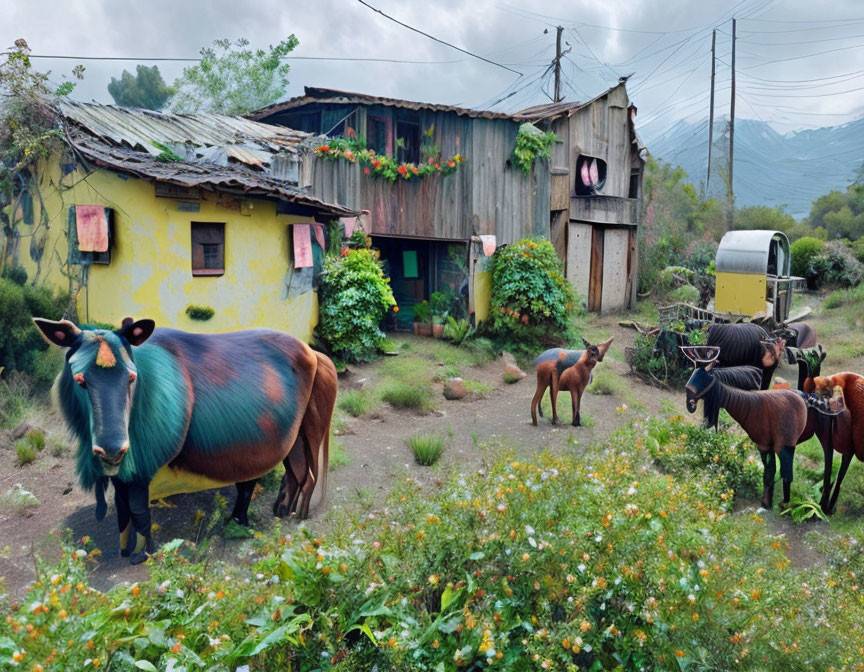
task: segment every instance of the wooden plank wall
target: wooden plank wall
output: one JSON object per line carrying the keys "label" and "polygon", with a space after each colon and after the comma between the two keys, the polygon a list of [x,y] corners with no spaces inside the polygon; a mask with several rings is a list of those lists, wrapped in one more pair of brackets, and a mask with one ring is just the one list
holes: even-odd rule
{"label": "wooden plank wall", "polygon": [[601,309],[603,313],[624,309],[629,306],[628,264],[630,243],[628,230],[624,228],[606,228],[603,232],[604,241],[603,250],[602,294]]}
{"label": "wooden plank wall", "polygon": [[566,273],[568,280],[586,301],[588,300],[590,275],[592,240],[592,231],[593,227],[589,224],[571,222],[569,226]]}

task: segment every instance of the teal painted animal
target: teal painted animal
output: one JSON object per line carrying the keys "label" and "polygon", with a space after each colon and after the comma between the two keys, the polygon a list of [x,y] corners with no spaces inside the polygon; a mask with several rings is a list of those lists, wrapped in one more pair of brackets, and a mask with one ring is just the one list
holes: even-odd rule
{"label": "teal painted animal", "polygon": [[66,361],[54,385],[54,401],[78,443],[76,470],[82,487],[96,492],[97,518],[104,517],[106,509],[104,494],[109,478],[114,487],[122,553],[141,563],[155,549],[151,534],[149,501],[169,495],[236,483],[238,494],[232,516],[240,525],[248,525],[248,508],[256,481],[282,462],[286,468],[274,509],[274,515],[307,517],[314,489],[325,495],[329,455],[329,432],[338,387],[334,363],[295,338],[279,331],[257,330],[208,335],[155,327],[154,321],[125,319],[118,331],[80,328],[68,321],[57,322],[36,318],[34,322],[49,342],[66,350]]}

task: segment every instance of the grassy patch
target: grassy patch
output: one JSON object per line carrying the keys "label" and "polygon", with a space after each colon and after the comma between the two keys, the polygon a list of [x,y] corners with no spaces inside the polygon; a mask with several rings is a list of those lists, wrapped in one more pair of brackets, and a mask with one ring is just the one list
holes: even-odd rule
{"label": "grassy patch", "polygon": [[437,462],[443,453],[444,443],[444,439],[440,435],[432,434],[418,434],[408,438],[406,442],[413,453],[417,463],[424,466],[432,466]]}
{"label": "grassy patch", "polygon": [[502,374],[502,378],[505,383],[509,385],[514,384],[522,380],[522,377],[517,374],[507,371]]}
{"label": "grassy patch", "polygon": [[424,413],[434,410],[435,406],[433,399],[433,390],[430,384],[422,381],[414,383],[401,380],[391,379],[382,384],[380,388],[381,399],[395,408],[413,410]]}
{"label": "grassy patch", "polygon": [[622,376],[607,367],[603,367],[594,369],[593,382],[585,389],[589,394],[596,395],[612,395],[624,397],[629,393],[629,386]]}
{"label": "grassy patch", "polygon": [[7,379],[0,379],[0,428],[11,428],[17,425],[23,418],[30,405],[30,390],[23,376],[14,373]]}
{"label": "grassy patch", "polygon": [[25,438],[31,447],[40,452],[45,449],[46,442],[45,435],[43,431],[36,429],[31,429],[26,433]]}
{"label": "grassy patch", "polygon": [[20,484],[16,484],[13,487],[0,494],[0,512],[8,513],[11,512],[19,512],[31,507],[40,505],[39,501],[33,493],[24,489]]}
{"label": "grassy patch", "polygon": [[830,310],[851,304],[864,302],[864,284],[853,288],[837,290],[828,295],[823,302],[822,306],[826,309]]}
{"label": "grassy patch", "polygon": [[344,411],[354,417],[358,417],[374,410],[377,406],[378,400],[374,394],[365,388],[360,390],[346,390],[340,394],[337,404],[338,408]]}
{"label": "grassy patch", "polygon": [[68,451],[68,447],[65,443],[55,439],[50,440],[50,451],[51,455],[58,458],[64,456]]}
{"label": "grassy patch", "polygon": [[464,379],[463,382],[469,394],[476,398],[480,398],[481,399],[486,398],[493,388],[489,385],[482,382],[470,379]]}
{"label": "grassy patch", "polygon": [[595,418],[587,413],[581,411],[580,416],[580,422],[581,426],[586,428],[591,429],[595,426]]}
{"label": "grassy patch", "polygon": [[32,463],[38,458],[38,450],[30,444],[26,439],[20,439],[15,443],[14,448],[19,466],[21,466]]}
{"label": "grassy patch", "polygon": [[344,448],[341,442],[331,437],[330,444],[329,466],[329,470],[333,471],[338,468],[349,465],[351,461],[350,457]]}

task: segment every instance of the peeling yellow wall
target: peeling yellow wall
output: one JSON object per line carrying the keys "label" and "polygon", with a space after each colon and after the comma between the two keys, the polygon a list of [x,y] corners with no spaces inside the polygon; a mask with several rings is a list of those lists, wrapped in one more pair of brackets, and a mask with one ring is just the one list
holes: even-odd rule
{"label": "peeling yellow wall", "polygon": [[[125,316],[154,319],[158,326],[168,326],[194,332],[219,332],[262,327],[285,331],[308,342],[318,318],[317,295],[311,291],[288,301],[285,279],[290,266],[290,223],[312,223],[312,218],[293,215],[276,215],[275,203],[263,200],[240,200],[203,191],[199,212],[180,212],[177,199],[156,198],[153,181],[121,176],[103,169],[88,176],[78,170],[62,177],[56,162],[50,170],[43,171],[40,184],[50,226],[40,267],[31,259],[29,238],[22,238],[17,257],[32,279],[39,272],[39,282],[69,291],[69,281],[62,271],[68,248],[66,233],[69,205],[100,205],[114,209],[114,234],[110,265],[91,265],[87,285],[77,296],[80,321],[99,321],[117,325]],[[217,277],[193,277],[191,269],[191,226],[191,222],[225,222],[225,275]],[[212,307],[216,314],[206,322],[190,320],[184,312],[189,304]],[[41,214],[36,203],[36,222]]]}

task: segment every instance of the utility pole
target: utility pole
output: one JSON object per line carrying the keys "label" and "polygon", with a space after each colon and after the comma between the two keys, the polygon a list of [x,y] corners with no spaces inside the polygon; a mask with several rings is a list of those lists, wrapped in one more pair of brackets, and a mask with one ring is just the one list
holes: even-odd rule
{"label": "utility pole", "polygon": [[709,116],[709,134],[708,153],[707,172],[704,197],[707,197],[709,191],[713,141],[714,110],[715,104],[715,72],[716,50],[716,30],[712,30],[712,45],[711,78],[710,107]]}
{"label": "utility pole", "polygon": [[556,47],[556,52],[554,72],[554,102],[558,102],[562,100],[560,92],[560,63],[562,55],[561,49],[562,35],[564,29],[561,25],[557,26]]}
{"label": "utility pole", "polygon": [[733,180],[734,158],[734,133],[736,90],[736,21],[733,17],[732,22],[732,41],[731,64],[731,93],[730,112],[729,155],[728,178],[729,207],[728,220],[729,229],[733,229],[734,217],[734,184]]}

